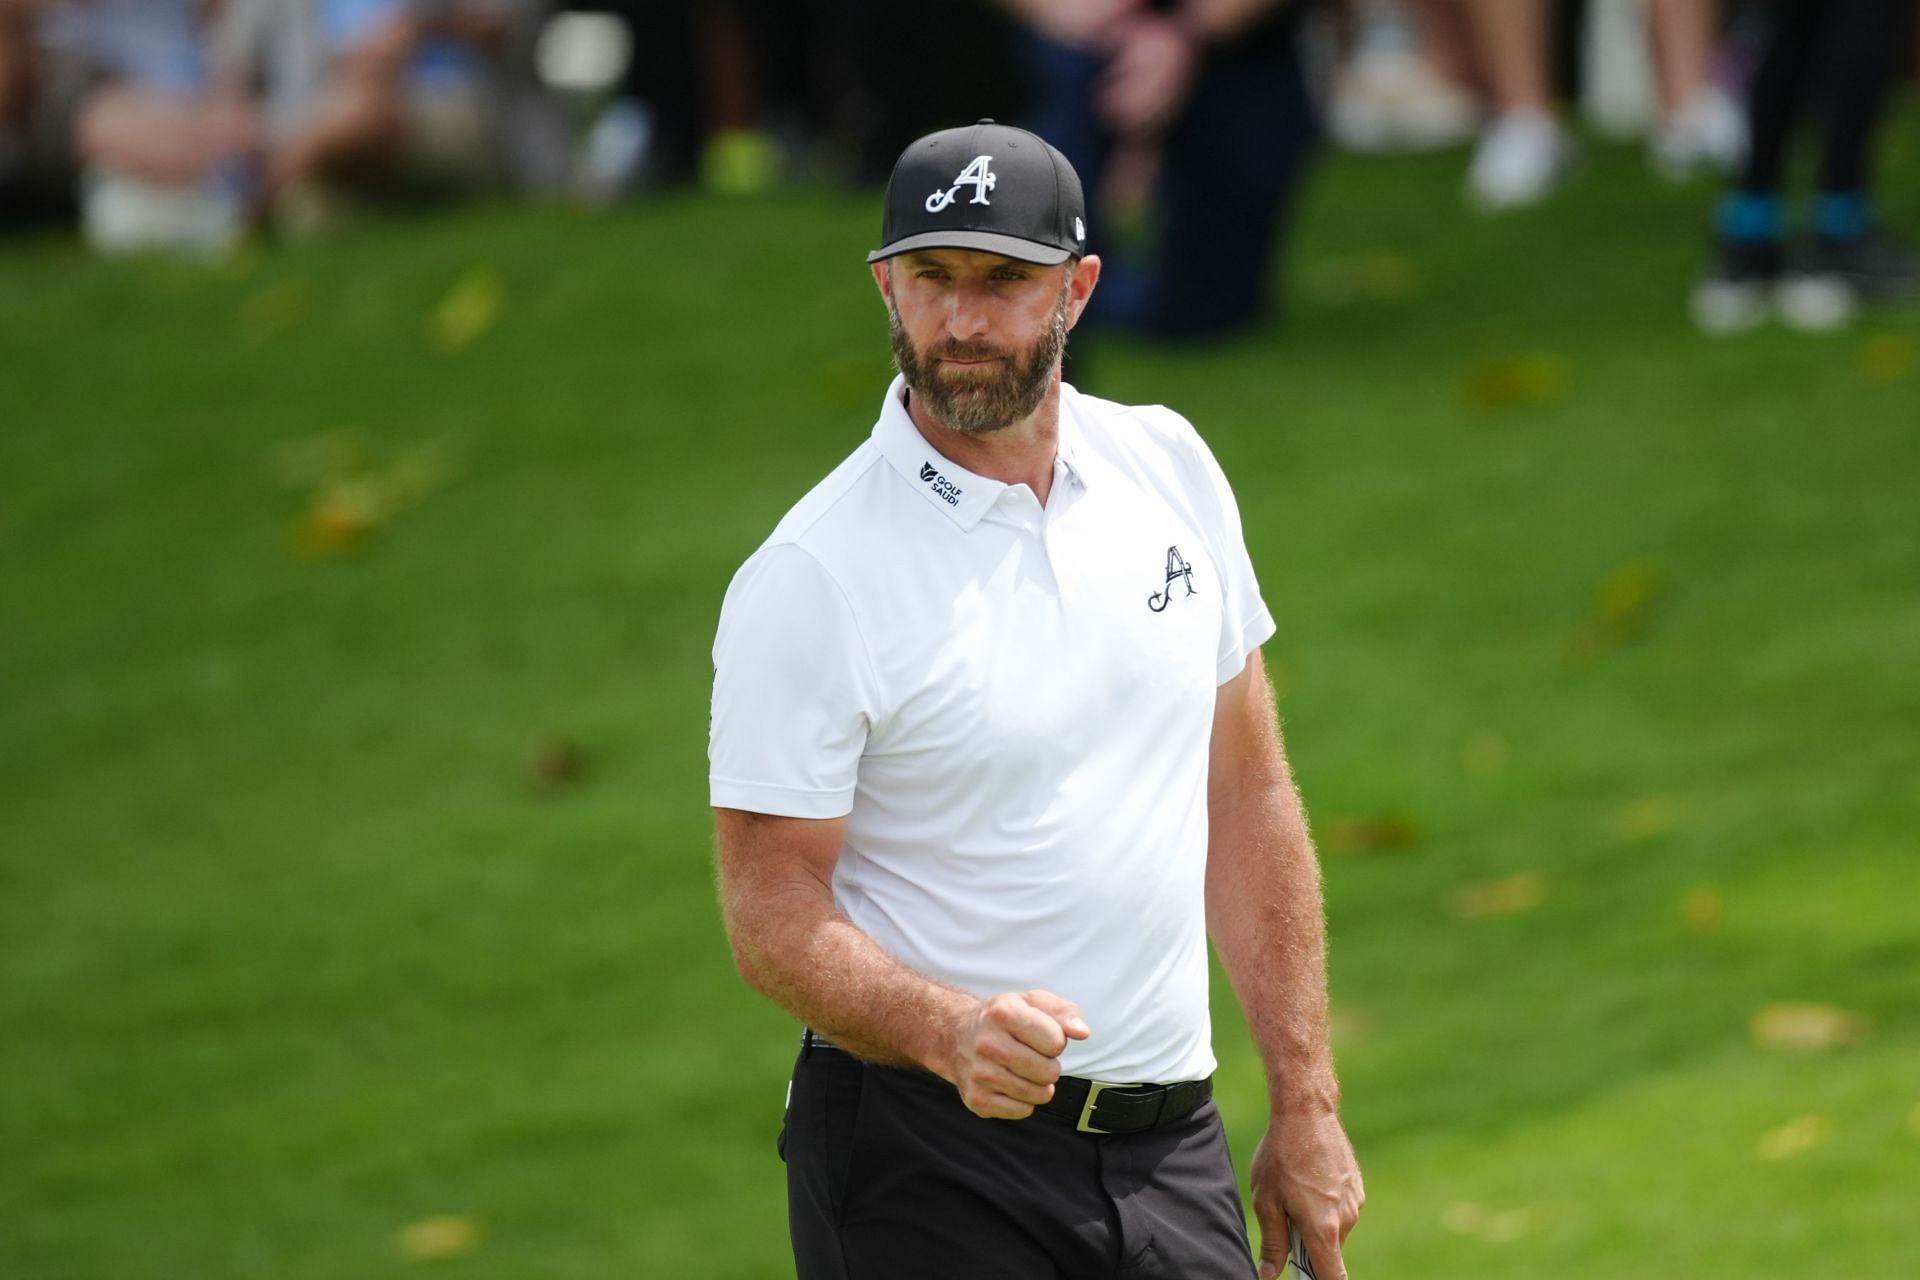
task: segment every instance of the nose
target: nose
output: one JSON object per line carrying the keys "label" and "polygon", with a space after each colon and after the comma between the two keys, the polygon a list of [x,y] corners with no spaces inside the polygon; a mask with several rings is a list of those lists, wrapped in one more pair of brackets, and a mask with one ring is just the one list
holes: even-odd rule
{"label": "nose", "polygon": [[979,284],[971,281],[961,281],[950,291],[947,327],[954,338],[962,341],[982,337],[991,330],[991,318],[989,311],[989,291]]}

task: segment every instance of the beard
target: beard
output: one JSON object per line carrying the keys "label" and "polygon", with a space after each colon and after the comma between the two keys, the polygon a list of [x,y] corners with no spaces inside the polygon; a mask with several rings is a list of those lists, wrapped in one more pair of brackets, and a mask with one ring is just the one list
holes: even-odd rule
{"label": "beard", "polygon": [[[1002,430],[1032,413],[1048,393],[1066,342],[1070,274],[1040,337],[1025,353],[982,342],[944,341],[920,352],[906,333],[893,299],[888,299],[889,335],[896,367],[913,393],[920,396],[932,418],[949,429],[966,435],[983,435]],[[941,365],[942,359],[995,361],[991,364],[964,370]]]}

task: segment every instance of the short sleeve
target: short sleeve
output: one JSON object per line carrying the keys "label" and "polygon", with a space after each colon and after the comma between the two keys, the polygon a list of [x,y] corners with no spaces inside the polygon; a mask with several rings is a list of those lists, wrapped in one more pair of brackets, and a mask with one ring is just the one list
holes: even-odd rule
{"label": "short sleeve", "polygon": [[790,817],[835,818],[849,813],[869,727],[878,716],[876,683],[864,640],[842,588],[810,553],[792,544],[773,544],[758,551],[736,575],[725,597],[713,653],[715,670],[710,727],[710,795],[712,805]]}
{"label": "short sleeve", "polygon": [[1217,653],[1216,683],[1223,686],[1242,672],[1251,654],[1277,631],[1276,624],[1262,597],[1245,540],[1237,501],[1223,470],[1196,431],[1190,436],[1197,448],[1207,492],[1203,495],[1212,526],[1206,531],[1215,561],[1225,578],[1221,625]]}

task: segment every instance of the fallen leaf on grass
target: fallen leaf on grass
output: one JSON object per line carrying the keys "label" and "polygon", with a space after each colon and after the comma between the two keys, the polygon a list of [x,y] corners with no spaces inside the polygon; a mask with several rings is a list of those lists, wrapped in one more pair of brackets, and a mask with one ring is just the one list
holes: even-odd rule
{"label": "fallen leaf on grass", "polygon": [[1418,271],[1414,262],[1405,255],[1388,251],[1377,251],[1319,262],[1309,267],[1303,276],[1303,290],[1317,301],[1333,306],[1396,301],[1409,297],[1418,291]]}
{"label": "fallen leaf on grass", "polygon": [[1470,407],[1485,412],[1496,412],[1514,408],[1535,407],[1552,403],[1566,396],[1570,385],[1570,366],[1562,356],[1535,353],[1507,356],[1482,363],[1469,372],[1463,386],[1463,395]]}
{"label": "fallen leaf on grass", "polygon": [[243,304],[240,317],[242,333],[251,339],[263,341],[291,332],[306,320],[312,309],[312,289],[305,280],[292,278],[270,285],[256,293]]}
{"label": "fallen leaf on grass", "polygon": [[1664,590],[1663,578],[1650,562],[1636,561],[1623,564],[1610,571],[1597,586],[1594,613],[1569,636],[1567,651],[1568,660],[1581,665],[1615,650],[1637,638],[1643,633],[1650,606]]}
{"label": "fallen leaf on grass", "polygon": [[358,550],[399,513],[413,507],[443,483],[449,469],[443,442],[433,441],[403,451],[390,462],[380,463],[354,432],[334,432],[281,447],[278,459],[282,476],[288,483],[311,490],[308,507],[288,528],[288,546],[296,555],[309,559],[349,554]]}
{"label": "fallen leaf on grass", "polygon": [[1512,1243],[1529,1233],[1534,1225],[1535,1211],[1529,1208],[1490,1210],[1469,1202],[1457,1202],[1448,1206],[1441,1216],[1442,1226],[1450,1232],[1496,1244]]}
{"label": "fallen leaf on grass", "polygon": [[1818,1003],[1776,1003],[1764,1006],[1752,1016],[1749,1027],[1752,1040],[1761,1047],[1800,1052],[1821,1052],[1836,1048],[1856,1046],[1867,1039],[1870,1025],[1865,1015]]}
{"label": "fallen leaf on grass", "polygon": [[1920,334],[1881,334],[1869,338],[1862,344],[1859,365],[1862,378],[1871,383],[1889,383],[1903,379],[1920,369]]}
{"label": "fallen leaf on grass", "polygon": [[584,755],[573,743],[556,738],[539,743],[530,754],[526,762],[525,773],[529,783],[536,791],[555,792],[577,783],[584,777],[586,766]]}
{"label": "fallen leaf on grass", "polygon": [[1719,892],[1711,887],[1699,886],[1688,891],[1681,901],[1681,914],[1688,931],[1698,936],[1705,936],[1717,930],[1724,916],[1724,902]]}
{"label": "fallen leaf on grass", "polygon": [[1756,1153],[1763,1161],[1778,1162],[1796,1157],[1822,1144],[1829,1136],[1831,1125],[1825,1117],[1817,1115],[1804,1115],[1762,1135],[1756,1145]]}
{"label": "fallen leaf on grass", "polygon": [[1538,907],[1544,900],[1546,893],[1546,880],[1540,873],[1528,871],[1503,878],[1462,887],[1449,897],[1449,907],[1455,917],[1464,921],[1522,914]]}
{"label": "fallen leaf on grass", "polygon": [[1681,811],[1679,805],[1669,797],[1653,796],[1639,799],[1622,806],[1614,815],[1614,827],[1620,838],[1629,841],[1644,840],[1668,833],[1678,827]]}
{"label": "fallen leaf on grass", "polygon": [[1468,772],[1477,776],[1489,776],[1503,769],[1508,759],[1508,744],[1502,735],[1492,730],[1483,730],[1468,741],[1463,752],[1463,762]]}
{"label": "fallen leaf on grass", "polygon": [[483,269],[473,269],[464,274],[431,315],[428,330],[430,344],[436,352],[446,355],[465,349],[492,327],[502,311],[504,302],[504,285],[496,273]]}
{"label": "fallen leaf on grass", "polygon": [[1329,1009],[1328,1020],[1329,1037],[1336,1046],[1346,1047],[1363,1043],[1372,1037],[1374,1030],[1373,1022],[1366,1014],[1339,1004],[1332,1004]]}
{"label": "fallen leaf on grass", "polygon": [[1418,820],[1407,814],[1385,814],[1372,817],[1336,818],[1326,829],[1321,846],[1328,852],[1344,856],[1358,856],[1406,851],[1414,847],[1422,836]]}
{"label": "fallen leaf on grass", "polygon": [[438,1216],[415,1222],[398,1232],[398,1247],[403,1256],[412,1262],[430,1262],[451,1260],[471,1254],[479,1248],[485,1237],[485,1228],[477,1219],[458,1216]]}

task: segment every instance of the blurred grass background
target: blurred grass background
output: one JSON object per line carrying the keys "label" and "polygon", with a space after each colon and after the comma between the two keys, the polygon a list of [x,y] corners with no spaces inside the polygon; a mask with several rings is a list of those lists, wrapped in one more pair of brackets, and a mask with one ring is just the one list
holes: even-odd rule
{"label": "blurred grass background", "polygon": [[[860,263],[877,221],[875,195],[787,191],[756,200],[671,197],[603,217],[504,209],[381,223],[218,267],[91,261],[65,241],[0,244],[0,1269],[2,1277],[391,1277],[438,1256],[449,1276],[755,1277],[788,1274],[781,1170],[772,1152],[794,1029],[733,976],[711,895],[704,759],[709,640],[726,579],[790,504],[867,433],[889,370],[881,313]],[[1683,316],[1710,193],[1653,183],[1637,152],[1594,145],[1578,183],[1541,211],[1488,221],[1459,208],[1459,157],[1329,162],[1300,220],[1286,323],[1231,346],[1187,353],[1089,341],[1073,375],[1095,394],[1175,405],[1202,427],[1234,479],[1279,634],[1269,647],[1293,757],[1326,858],[1338,1051],[1371,1201],[1348,1252],[1355,1276],[1911,1275],[1920,1250],[1920,525],[1920,315],[1894,312],[1832,336],[1697,337]],[[1243,1159],[1263,1123],[1260,1072],[1223,982],[1216,984],[1222,1103]],[[1909,110],[1889,141],[1889,220],[1920,226],[1920,120]],[[1752,1019],[1782,1001],[1788,1042]]]}

